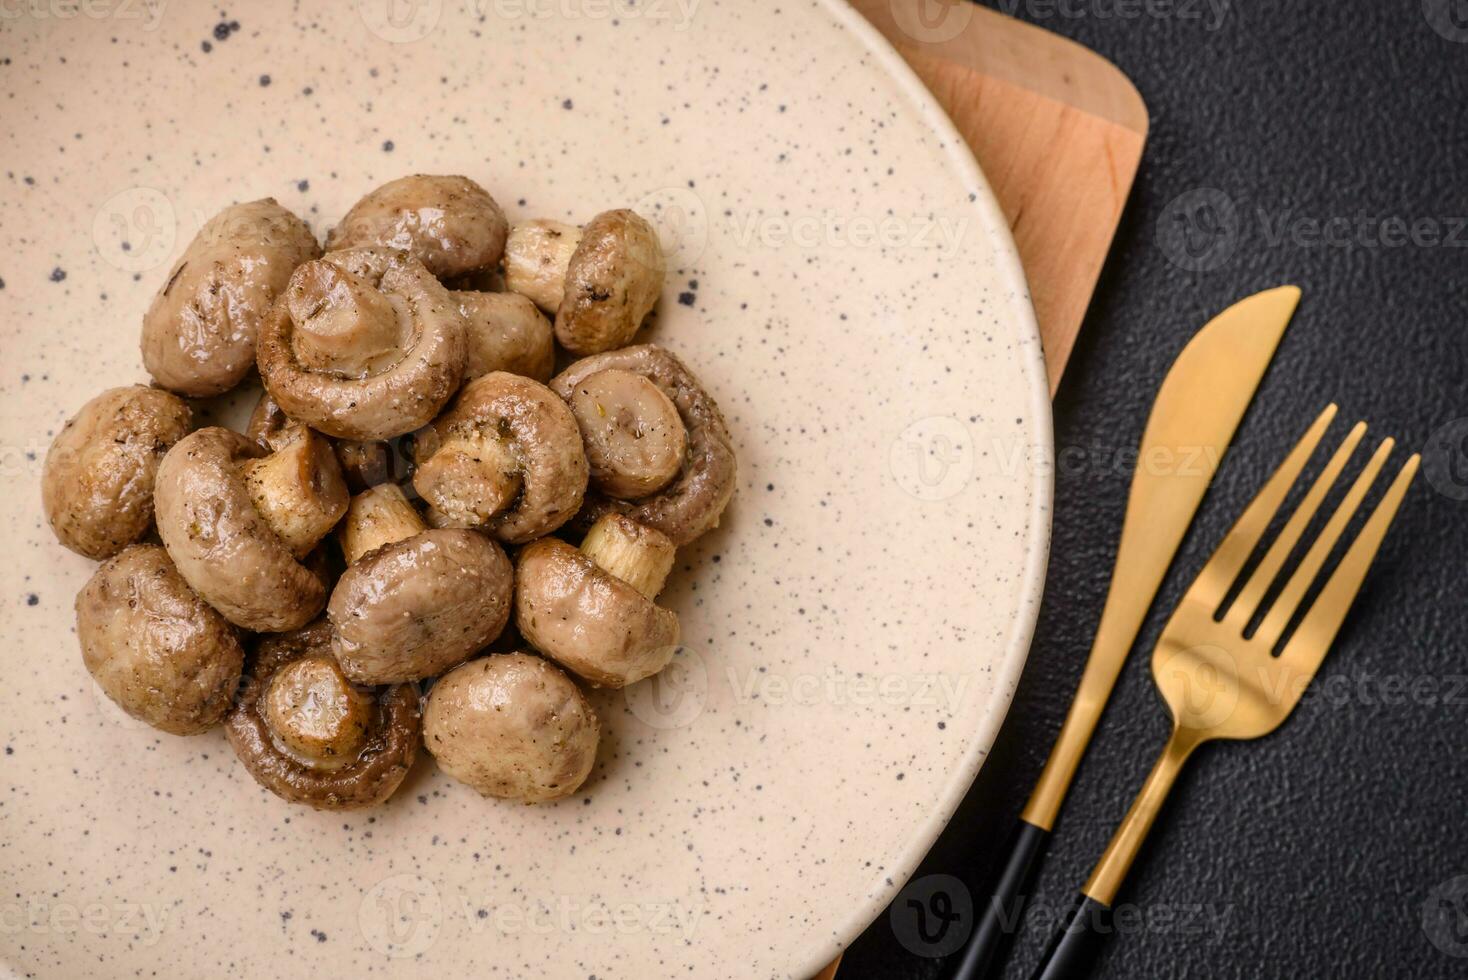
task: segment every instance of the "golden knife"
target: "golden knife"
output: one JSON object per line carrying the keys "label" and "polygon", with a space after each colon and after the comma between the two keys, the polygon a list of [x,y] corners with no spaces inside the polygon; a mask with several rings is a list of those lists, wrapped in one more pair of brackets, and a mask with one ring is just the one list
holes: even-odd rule
{"label": "golden knife", "polygon": [[1160,387],[1146,426],[1131,487],[1109,591],[1079,688],[1052,751],[1011,839],[986,905],[977,909],[974,930],[952,980],[979,980],[997,963],[999,950],[1016,929],[1026,892],[1066,794],[1142,622],[1299,302],[1300,289],[1283,285],[1240,300],[1205,325],[1178,356]]}

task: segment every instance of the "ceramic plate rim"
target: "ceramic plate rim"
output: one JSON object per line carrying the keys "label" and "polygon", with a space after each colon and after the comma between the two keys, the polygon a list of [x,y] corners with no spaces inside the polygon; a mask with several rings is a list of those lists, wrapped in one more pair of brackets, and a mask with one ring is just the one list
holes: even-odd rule
{"label": "ceramic plate rim", "polygon": [[[844,0],[820,0],[835,21],[854,36],[895,83],[899,92],[941,139],[946,156],[964,183],[977,189],[972,206],[995,243],[994,268],[1013,293],[1014,323],[1021,347],[1038,355],[1021,359],[1029,394],[1036,444],[1030,448],[1043,460],[1051,457],[1053,445],[1051,403],[1038,326],[1026,278],[1010,228],[988,180],[956,126],[912,68],[878,30]],[[994,689],[965,752],[928,813],[910,835],[898,859],[914,872],[945,827],[977,776],[1005,720],[1033,641],[1048,563],[1053,479],[1047,467],[1031,468],[1032,490],[1026,559],[1021,573],[1020,608],[999,662],[993,667]],[[892,901],[908,879],[893,877],[885,888],[872,893],[837,926],[835,941],[841,951],[850,945]],[[835,957],[826,947],[800,957],[794,976],[813,977]]]}

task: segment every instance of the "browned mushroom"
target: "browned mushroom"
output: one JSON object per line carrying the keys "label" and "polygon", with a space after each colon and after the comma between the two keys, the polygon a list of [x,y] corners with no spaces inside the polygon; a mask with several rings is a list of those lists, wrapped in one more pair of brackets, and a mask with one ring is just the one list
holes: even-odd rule
{"label": "browned mushroom", "polygon": [[[348,488],[356,494],[370,487],[394,480],[396,475],[395,453],[391,444],[385,441],[363,441],[332,439],[331,444]],[[266,391],[257,403],[246,426],[245,434],[270,450],[280,450],[300,438],[309,427],[288,417]]]}
{"label": "browned mushroom", "polygon": [[129,547],[100,566],[76,599],[76,629],[85,665],[103,691],[129,714],[161,730],[182,736],[209,730],[222,720],[239,683],[244,655],[235,629],[190,589],[161,546],[140,543]]}
{"label": "browned mushroom", "polygon": [[88,401],[57,435],[46,456],[42,474],[42,503],[48,522],[62,544],[81,555],[98,560],[109,558],[145,535],[153,523],[153,489],[158,465],[169,448],[188,433],[193,416],[186,402],[165,391],[136,385],[111,389]]}
{"label": "browned mushroom", "polygon": [[408,684],[366,689],[348,681],[332,655],[333,635],[330,625],[320,620],[293,632],[263,638],[256,647],[238,703],[226,721],[226,734],[239,759],[258,782],[283,799],[328,811],[367,807],[385,801],[400,785],[416,758],[421,728],[418,691]]}
{"label": "browned mushroom", "polygon": [[505,250],[505,278],[508,289],[528,296],[549,314],[555,314],[555,336],[562,346],[576,355],[589,355],[627,345],[655,304],[663,287],[666,265],[656,230],[634,211],[621,209],[599,213],[582,229],[557,222],[540,220],[517,224],[510,231]]}
{"label": "browned mushroom", "polygon": [[299,560],[333,527],[346,508],[347,492],[333,456],[318,434],[311,433],[272,456],[249,438],[219,427],[201,429],[177,443],[160,463],[155,491],[158,531],[181,575],[208,603],[239,627],[262,632],[286,631],[306,624],[320,612],[326,597],[322,580]]}
{"label": "browned mushroom", "polygon": [[556,801],[573,794],[583,783],[593,767],[600,731],[599,719],[582,693],[565,673],[538,657],[519,652],[483,657],[461,665],[435,683],[428,698],[424,719],[424,743],[443,771],[486,796],[535,803]]}
{"label": "browned mushroom", "polygon": [[[575,398],[578,389],[600,374],[614,370],[643,376],[660,390],[674,405],[686,433],[687,446],[677,478],[662,489],[633,503],[598,494],[588,500],[580,520],[588,524],[607,513],[625,513],[639,523],[661,530],[680,547],[716,526],[735,489],[737,467],[731,439],[720,410],[690,370],[675,355],[656,345],[638,345],[579,360],[553,379],[549,386],[576,409],[580,405],[577,421],[591,444],[605,437],[598,434],[608,424],[595,412],[596,398]],[[593,390],[605,390],[604,386],[593,385]]]}
{"label": "browned mushroom", "polygon": [[379,248],[359,248],[329,253],[296,269],[284,294],[259,330],[258,363],[266,389],[287,415],[329,435],[348,440],[382,440],[414,430],[430,422],[458,388],[466,361],[466,324],[452,296],[418,260],[401,251]]}
{"label": "browned mushroom", "polygon": [[525,376],[543,383],[549,379],[554,369],[554,339],[550,323],[530,299],[517,293],[501,292],[460,292],[452,293],[467,324],[468,354],[464,376],[465,382],[498,370]]}
{"label": "browned mushroom", "polygon": [[500,262],[506,240],[507,222],[498,204],[484,188],[464,176],[415,175],[396,179],[375,189],[357,202],[328,237],[328,250],[367,246],[389,247],[409,252],[439,278],[459,277],[493,268]]}
{"label": "browned mushroom", "polygon": [[144,316],[141,345],[144,366],[159,385],[181,394],[201,397],[219,394],[237,385],[254,365],[258,329],[297,266],[321,254],[318,242],[304,222],[269,198],[226,208],[205,223],[173,268]]}
{"label": "browned mushroom", "polygon": [[619,688],[656,673],[668,664],[676,649],[680,630],[676,614],[654,604],[674,560],[675,545],[663,534],[613,513],[602,518],[587,535],[579,550],[555,538],[544,538],[525,547],[517,558],[515,599],[516,622],[525,640],[539,651],[594,684]]}
{"label": "browned mushroom", "polygon": [[395,484],[383,484],[355,497],[339,532],[349,564],[331,595],[327,613],[337,632],[335,653],[347,677],[359,683],[376,684],[414,680],[439,674],[461,662],[493,641],[509,621],[513,570],[502,548],[483,534],[460,528],[429,529]]}
{"label": "browned mushroom", "polygon": [[625,370],[613,368],[590,374],[572,388],[568,401],[583,437],[591,473],[591,484],[607,496],[634,501],[666,488],[683,469],[687,447],[687,431],[673,401],[646,376]]}
{"label": "browned mushroom", "polygon": [[451,526],[482,528],[506,543],[522,543],[554,531],[574,515],[581,505],[588,479],[588,466],[579,431],[567,405],[548,388],[532,379],[495,371],[468,383],[448,410],[416,439],[414,487],[433,506],[438,519]]}

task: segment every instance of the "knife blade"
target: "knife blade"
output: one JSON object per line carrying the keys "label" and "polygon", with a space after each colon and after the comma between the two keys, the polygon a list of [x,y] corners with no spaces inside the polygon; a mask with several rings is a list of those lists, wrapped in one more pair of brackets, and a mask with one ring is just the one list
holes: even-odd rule
{"label": "knife blade", "polygon": [[1023,897],[1076,771],[1142,623],[1241,420],[1258,387],[1301,297],[1298,286],[1280,286],[1242,299],[1209,321],[1181,351],[1167,374],[1153,404],[1139,450],[1108,594],[1078,690],[1045,766],[1003,856],[989,905],[979,909],[973,934],[961,958],[953,980],[973,980],[985,976],[1017,924]]}

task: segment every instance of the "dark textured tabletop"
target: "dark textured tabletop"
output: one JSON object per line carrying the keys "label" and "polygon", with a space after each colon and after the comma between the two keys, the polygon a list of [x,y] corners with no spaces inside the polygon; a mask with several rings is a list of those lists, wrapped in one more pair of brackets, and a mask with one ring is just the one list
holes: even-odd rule
{"label": "dark textured tabletop", "polygon": [[[1144,778],[1170,724],[1150,677],[1150,650],[1173,603],[1280,455],[1327,402],[1424,454],[1424,468],[1316,684],[1284,727],[1263,741],[1205,745],[1185,773],[1117,901],[1133,911],[1098,963],[1099,977],[1468,977],[1468,297],[1468,3],[1463,0],[1339,0],[1329,3],[1199,0],[994,0],[990,5],[1082,42],[1112,60],[1134,80],[1151,110],[1152,132],[1126,213],[1054,408],[1057,465],[1051,566],[1037,636],[1006,725],[967,799],[912,881],[917,889],[951,891],[955,910],[980,897],[989,866],[1038,774],[1076,685],[1105,594],[1130,478],[1126,454],[1139,440],[1152,396],[1174,356],[1203,321],[1246,293],[1290,281],[1305,290],[1300,309],[1146,623],[1070,795],[1005,975],[1026,978]],[[915,940],[902,910],[881,916],[848,951],[841,978],[939,978],[953,966]],[[1171,231],[1186,224],[1202,258],[1176,255]]]}

